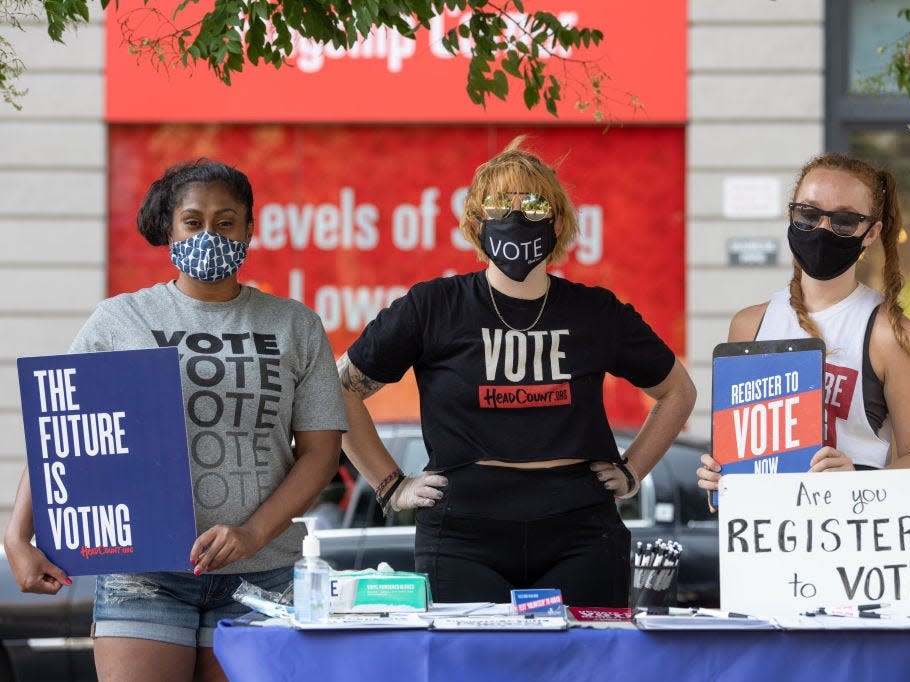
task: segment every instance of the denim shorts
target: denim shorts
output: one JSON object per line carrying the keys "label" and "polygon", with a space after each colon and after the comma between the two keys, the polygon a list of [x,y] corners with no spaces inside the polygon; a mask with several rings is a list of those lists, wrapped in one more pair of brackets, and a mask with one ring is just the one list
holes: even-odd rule
{"label": "denim shorts", "polygon": [[99,575],[96,579],[93,637],[126,637],[152,640],[191,647],[212,647],[214,630],[219,620],[233,618],[248,612],[249,608],[234,600],[232,595],[243,579],[267,591],[282,592],[291,584],[293,567],[289,566],[267,571],[242,574],[204,574],[198,577],[191,573],[169,572]]}

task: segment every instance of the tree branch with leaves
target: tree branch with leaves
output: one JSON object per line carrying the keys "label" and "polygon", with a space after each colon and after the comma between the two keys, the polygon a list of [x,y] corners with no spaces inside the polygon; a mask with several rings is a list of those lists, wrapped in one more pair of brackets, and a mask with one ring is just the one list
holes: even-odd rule
{"label": "tree branch with leaves", "polygon": [[[573,51],[599,45],[604,38],[601,29],[566,25],[552,12],[532,9],[532,0],[286,0],[215,0],[211,3],[186,0],[167,16],[152,2],[145,0],[142,6],[125,12],[119,22],[126,46],[133,54],[165,69],[205,64],[226,84],[248,66],[270,65],[278,69],[287,65],[299,40],[307,39],[325,47],[349,50],[376,30],[391,30],[412,41],[444,12],[463,12],[464,20],[446,31],[439,45],[450,54],[468,56],[466,90],[471,102],[485,107],[491,97],[506,100],[513,84],[521,88],[525,105],[530,109],[542,104],[554,117],[569,92],[577,109],[591,109],[596,120],[609,116],[608,107],[619,101],[640,108],[633,96],[608,90],[609,77],[595,60],[572,57]],[[43,3],[51,39],[62,42],[64,31],[89,19],[88,0],[48,0]],[[24,66],[2,50],[5,42],[0,42],[0,93],[13,105],[24,94],[11,86]],[[15,23],[16,13],[37,3],[0,1],[13,7],[5,23]],[[107,11],[117,11],[117,1],[100,0],[100,6]]]}
{"label": "tree branch with leaves", "polygon": [[[555,116],[566,83],[573,85],[583,106],[606,103],[602,88],[604,76],[595,61],[570,58],[571,49],[598,45],[604,37],[600,29],[565,26],[552,12],[526,10],[523,0],[350,0],[327,3],[314,0],[279,2],[268,0],[216,0],[213,7],[198,19],[182,26],[150,4],[127,14],[121,22],[122,32],[131,49],[162,65],[206,63],[226,85],[248,65],[266,64],[280,69],[289,62],[301,37],[337,49],[350,49],[377,29],[391,29],[406,39],[414,40],[420,30],[430,30],[431,22],[445,11],[470,10],[467,20],[445,32],[440,46],[451,55],[459,55],[468,44],[467,94],[472,102],[484,107],[490,96],[507,99],[511,79],[521,83],[525,105],[530,109],[541,103]],[[156,16],[160,26],[155,35],[149,35],[150,15]],[[187,0],[178,7],[178,14],[186,10],[192,0]],[[556,76],[549,64],[558,64],[562,72]],[[573,67],[582,74],[572,80]]]}

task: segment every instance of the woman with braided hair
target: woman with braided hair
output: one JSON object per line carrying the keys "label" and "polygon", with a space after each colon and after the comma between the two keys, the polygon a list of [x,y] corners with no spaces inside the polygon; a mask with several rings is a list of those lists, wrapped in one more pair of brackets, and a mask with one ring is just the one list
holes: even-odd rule
{"label": "woman with braided hair", "polygon": [[[862,160],[831,152],[812,160],[802,169],[789,210],[788,240],[794,257],[794,273],[788,289],[775,293],[768,302],[743,309],[734,316],[729,329],[730,342],[808,337],[824,339],[827,350],[825,369],[825,423],[824,446],[812,458],[809,471],[844,471],[910,467],[910,324],[898,302],[903,283],[896,243],[902,226],[901,210],[894,178],[888,171],[877,169]],[[882,294],[856,280],[856,264],[863,251],[877,239],[881,239],[884,255]],[[716,491],[722,467],[706,453],[697,472],[700,488]]]}

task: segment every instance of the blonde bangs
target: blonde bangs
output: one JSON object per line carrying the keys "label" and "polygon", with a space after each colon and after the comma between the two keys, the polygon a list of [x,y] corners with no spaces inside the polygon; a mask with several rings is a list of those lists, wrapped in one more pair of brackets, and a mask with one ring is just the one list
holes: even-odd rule
{"label": "blonde bangs", "polygon": [[523,192],[541,195],[551,203],[559,230],[556,247],[548,259],[549,264],[562,261],[577,233],[577,216],[569,198],[552,169],[535,156],[519,148],[514,140],[504,151],[478,167],[468,191],[459,228],[466,240],[474,246],[479,260],[483,262],[488,262],[479,239],[479,228],[485,218],[482,201],[489,195],[505,192]]}

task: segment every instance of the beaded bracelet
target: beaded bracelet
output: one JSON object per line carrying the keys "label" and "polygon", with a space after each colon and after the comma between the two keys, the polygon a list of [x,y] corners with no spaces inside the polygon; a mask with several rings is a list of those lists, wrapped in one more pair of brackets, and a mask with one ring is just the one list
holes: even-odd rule
{"label": "beaded bracelet", "polygon": [[403,475],[400,469],[396,467],[393,471],[386,476],[374,489],[375,494],[378,500],[380,498],[385,487],[399,476]]}

